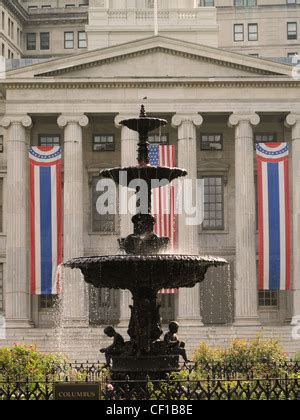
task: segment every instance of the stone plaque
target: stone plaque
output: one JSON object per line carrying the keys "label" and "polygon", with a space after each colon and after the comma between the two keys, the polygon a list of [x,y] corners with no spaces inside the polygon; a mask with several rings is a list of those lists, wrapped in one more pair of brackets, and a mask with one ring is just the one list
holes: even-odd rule
{"label": "stone plaque", "polygon": [[54,400],[59,401],[72,401],[76,400],[81,401],[79,400],[88,401],[88,400],[95,401],[100,401],[100,388],[99,384],[93,383],[56,383],[53,390]]}

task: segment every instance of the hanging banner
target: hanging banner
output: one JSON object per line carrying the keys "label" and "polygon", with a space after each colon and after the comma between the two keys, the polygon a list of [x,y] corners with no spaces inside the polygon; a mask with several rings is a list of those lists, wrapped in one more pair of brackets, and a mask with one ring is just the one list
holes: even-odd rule
{"label": "hanging banner", "polygon": [[29,150],[30,172],[30,212],[31,240],[30,249],[31,295],[56,295],[60,293],[60,276],[56,276],[58,267],[62,262],[62,197],[61,174],[61,149],[58,145],[54,147],[31,147]]}
{"label": "hanging banner", "polygon": [[290,206],[289,183],[289,149],[287,143],[266,143],[266,144],[256,144],[257,160],[258,190],[258,219],[259,241],[259,290],[289,290],[291,281],[291,260],[290,227]]}

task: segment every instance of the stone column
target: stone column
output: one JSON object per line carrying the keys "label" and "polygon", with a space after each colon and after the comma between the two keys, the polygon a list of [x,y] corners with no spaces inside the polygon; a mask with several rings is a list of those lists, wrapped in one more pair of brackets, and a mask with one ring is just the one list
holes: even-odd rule
{"label": "stone column", "polygon": [[[64,261],[74,257],[79,257],[84,255],[83,233],[83,153],[83,141],[82,128],[87,126],[89,121],[85,115],[63,115],[58,118],[58,125],[64,129],[64,248]],[[72,271],[67,269],[64,270],[63,299],[63,321],[64,325],[72,327],[88,326],[88,321],[87,288],[79,271]]]}
{"label": "stone column", "polygon": [[260,118],[256,113],[244,115],[236,114],[232,114],[229,119],[229,125],[235,128],[235,166],[236,200],[236,266],[235,289],[235,324],[242,326],[255,326],[260,325],[258,314],[258,287],[256,257],[256,222],[255,199],[254,158],[253,126],[259,125]]}
{"label": "stone column", "polygon": [[[201,115],[195,113],[194,115],[186,114],[176,114],[172,120],[172,126],[178,128],[178,166],[187,170],[188,174],[187,178],[193,180],[193,197],[196,197],[196,181],[198,177],[197,170],[197,138],[196,127],[202,126],[203,120]],[[188,326],[203,326],[200,311],[200,285],[198,284],[192,289],[180,289],[178,299],[178,314],[177,318],[181,325]],[[183,214],[178,216],[178,252],[185,254],[199,255],[199,226],[186,226],[186,215]]]}
{"label": "stone column", "polygon": [[7,205],[7,217],[6,274],[5,313],[7,326],[13,328],[25,328],[31,326],[31,313],[29,279],[29,274],[28,223],[29,223],[28,212],[28,146],[26,142],[26,129],[30,128],[32,124],[32,119],[28,116],[11,116],[2,119],[1,125],[7,129],[7,193],[6,197]]}
{"label": "stone column", "polygon": [[[131,118],[135,118],[137,116],[135,114],[129,115],[118,115],[115,119],[115,123],[116,127],[121,129],[121,167],[137,165],[137,148],[139,138],[138,133],[131,130],[126,127],[119,125],[120,121]],[[127,327],[130,319],[131,314],[129,307],[132,303],[132,297],[130,291],[120,291],[120,326]],[[133,215],[128,214],[124,215],[121,215],[121,237],[125,237],[133,232],[133,225],[131,221]],[[135,193],[127,190],[128,199]]]}
{"label": "stone column", "polygon": [[291,184],[292,198],[292,218],[293,228],[293,248],[292,291],[292,325],[300,324],[300,246],[300,114],[289,114],[286,119],[286,125],[292,128],[292,173]]}

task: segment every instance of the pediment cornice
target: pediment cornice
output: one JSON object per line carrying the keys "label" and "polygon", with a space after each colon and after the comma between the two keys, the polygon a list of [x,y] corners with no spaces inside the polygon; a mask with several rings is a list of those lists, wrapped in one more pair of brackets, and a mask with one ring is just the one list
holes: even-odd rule
{"label": "pediment cornice", "polygon": [[116,79],[104,79],[98,78],[94,80],[86,80],[66,79],[62,80],[36,79],[21,80],[15,79],[7,79],[0,82],[0,84],[7,89],[93,89],[103,89],[150,88],[170,88],[175,87],[196,88],[273,88],[300,88],[300,81],[280,77],[276,78],[273,77],[269,79],[265,77],[261,79],[236,77],[230,80],[223,78],[204,79],[200,78],[191,80],[174,78],[157,79],[145,78],[141,80],[137,80],[134,78],[128,78],[127,80],[115,78]]}
{"label": "pediment cornice", "polygon": [[[248,66],[222,60],[221,58],[212,58],[194,54],[159,46],[142,50],[113,57],[109,57],[78,65],[72,66],[72,71],[83,70],[107,64],[116,63],[127,59],[146,56],[157,53],[162,53],[171,55],[204,63],[209,63],[219,65],[223,67],[231,68],[244,71],[255,74],[262,75],[273,75],[277,73]],[[70,68],[67,67],[38,74],[39,77],[47,76],[48,77],[58,76],[70,73]]]}

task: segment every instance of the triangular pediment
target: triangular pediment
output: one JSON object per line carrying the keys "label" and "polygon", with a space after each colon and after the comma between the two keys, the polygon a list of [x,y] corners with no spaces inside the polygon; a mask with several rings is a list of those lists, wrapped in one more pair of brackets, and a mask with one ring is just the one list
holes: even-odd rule
{"label": "triangular pediment", "polygon": [[158,36],[111,47],[59,59],[25,68],[11,71],[7,73],[8,78],[34,78],[81,79],[112,79],[125,78],[138,79],[152,78],[156,79],[163,78],[226,78],[233,79],[246,77],[289,76],[291,72],[290,66],[226,51],[214,48]]}

